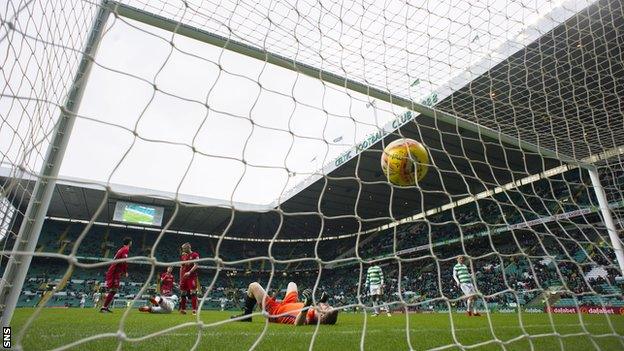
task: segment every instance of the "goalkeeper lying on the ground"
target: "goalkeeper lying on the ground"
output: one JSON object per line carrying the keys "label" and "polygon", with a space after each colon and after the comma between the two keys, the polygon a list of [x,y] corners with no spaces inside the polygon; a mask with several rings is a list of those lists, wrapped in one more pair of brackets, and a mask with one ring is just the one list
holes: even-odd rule
{"label": "goalkeeper lying on the ground", "polygon": [[[328,295],[323,293],[316,307],[312,307],[312,293],[310,289],[304,290],[302,294],[303,302],[299,301],[297,286],[294,282],[290,282],[287,287],[285,298],[281,301],[267,295],[263,287],[259,283],[255,282],[249,285],[246,296],[245,304],[242,315],[232,317],[234,318],[241,317],[252,313],[256,304],[262,307],[264,302],[264,309],[269,315],[269,321],[276,323],[300,325],[321,323],[319,324],[334,324],[336,323],[339,310],[333,308],[327,303]],[[240,321],[251,321],[251,316],[249,317],[240,319]]]}

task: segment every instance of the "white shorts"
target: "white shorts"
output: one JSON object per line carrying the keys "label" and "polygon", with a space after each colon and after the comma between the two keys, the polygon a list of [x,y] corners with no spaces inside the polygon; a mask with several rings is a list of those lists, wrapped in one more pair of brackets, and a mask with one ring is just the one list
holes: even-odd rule
{"label": "white shorts", "polygon": [[463,283],[459,285],[461,286],[460,287],[463,292],[465,296],[471,296],[476,294],[476,291],[472,283]]}
{"label": "white shorts", "polygon": [[175,308],[175,302],[171,299],[166,297],[161,299],[158,306],[152,306],[151,308],[151,312],[154,313],[164,313],[162,314],[171,313]]}
{"label": "white shorts", "polygon": [[370,285],[369,290],[369,294],[372,296],[378,295],[382,295],[382,286],[380,285]]}

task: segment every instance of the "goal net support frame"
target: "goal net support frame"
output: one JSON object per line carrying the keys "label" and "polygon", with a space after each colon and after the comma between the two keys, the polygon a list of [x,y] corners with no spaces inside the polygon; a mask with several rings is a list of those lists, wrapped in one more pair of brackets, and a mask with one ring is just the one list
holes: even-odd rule
{"label": "goal net support frame", "polygon": [[425,105],[415,102],[376,88],[276,54],[178,22],[126,5],[112,1],[103,1],[91,29],[73,84],[54,130],[53,136],[30,200],[0,286],[0,307],[2,311],[2,326],[8,326],[10,322],[20,294],[43,224],[52,196],[65,150],[71,134],[72,128],[104,28],[111,13],[120,16],[250,57],[329,83],[363,94],[418,113],[429,118],[449,124],[456,128],[473,132],[542,156],[555,159],[567,164],[586,169],[589,173],[596,196],[599,202],[601,213],[617,258],[620,270],[624,273],[624,254],[600,179],[594,165],[519,139]]}
{"label": "goal net support frame", "polygon": [[57,121],[30,200],[17,236],[0,284],[0,308],[2,313],[1,322],[2,326],[9,326],[16,306],[36,247],[55,187],[61,165],[71,134],[72,130],[89,75],[105,26],[110,14],[109,8],[102,2],[89,33],[82,57],[64,105],[61,109],[61,114]]}

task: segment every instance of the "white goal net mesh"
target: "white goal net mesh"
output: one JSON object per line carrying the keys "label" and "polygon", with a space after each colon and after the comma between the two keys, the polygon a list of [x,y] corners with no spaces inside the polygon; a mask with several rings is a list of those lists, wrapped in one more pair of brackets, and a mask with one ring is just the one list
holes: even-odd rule
{"label": "white goal net mesh", "polygon": [[[14,347],[29,349],[103,349],[133,347],[150,349],[151,343],[194,349],[226,349],[235,337],[240,349],[270,349],[290,340],[272,332],[266,311],[254,311],[255,329],[210,310],[239,309],[249,286],[254,280],[280,299],[290,281],[313,291],[314,307],[324,291],[340,314],[334,331],[316,323],[303,332],[304,348],[459,349],[482,347],[498,349],[624,349],[623,315],[622,230],[624,223],[624,69],[623,58],[624,8],[620,0],[576,1],[293,1],[125,0],[121,1],[9,0],[0,4],[0,239],[2,243],[0,301],[4,319],[13,320]],[[156,292],[155,283],[167,266],[181,266],[179,247],[188,241],[199,254],[200,312],[184,321],[174,318],[146,325],[135,309]],[[111,307],[118,313],[114,329],[94,326],[79,332],[51,322],[48,307],[100,307],[104,299],[104,275],[124,237],[132,238],[128,272]],[[428,151],[427,174],[413,186],[398,186],[389,182],[380,164],[385,146],[401,137],[416,140]],[[476,296],[474,311],[482,315],[479,326],[465,324],[466,297],[452,275],[458,256],[464,257]],[[380,301],[371,295],[370,266],[379,266],[384,274]],[[395,329],[388,330],[368,319],[381,310],[391,313]],[[428,313],[445,316],[440,325],[422,325]],[[516,317],[502,325],[497,318],[507,313]],[[559,319],[566,312],[578,318]]]}

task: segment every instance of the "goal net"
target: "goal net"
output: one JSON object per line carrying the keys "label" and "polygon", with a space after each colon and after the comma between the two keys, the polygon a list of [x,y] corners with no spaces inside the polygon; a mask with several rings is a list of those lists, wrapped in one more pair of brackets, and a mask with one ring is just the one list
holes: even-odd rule
{"label": "goal net", "polygon": [[[450,1],[344,1],[11,0],[0,4],[0,237],[2,244],[0,294],[3,327],[13,327],[13,347],[28,349],[153,349],[154,344],[192,349],[275,349],[296,341],[301,348],[420,349],[615,349],[624,348],[624,253],[621,246],[624,221],[624,145],[622,36],[624,8],[620,0]],[[188,242],[198,254],[198,315],[147,318],[136,309],[160,291],[160,276],[170,265],[178,283],[181,245]],[[311,289],[312,307],[320,316],[324,292],[332,308],[340,311],[335,326],[322,325],[323,318],[310,318],[302,329],[278,328],[266,301],[253,311],[250,325],[228,317],[244,306],[254,281],[278,301],[295,282],[302,302],[304,289]],[[106,297],[105,272],[114,263],[129,264],[117,293],[114,316],[70,308],[100,306]],[[128,259],[113,259],[125,236],[133,240]],[[405,168],[393,170],[391,164],[402,151]],[[399,139],[421,151],[387,146]],[[61,316],[47,307],[70,307]]]}

